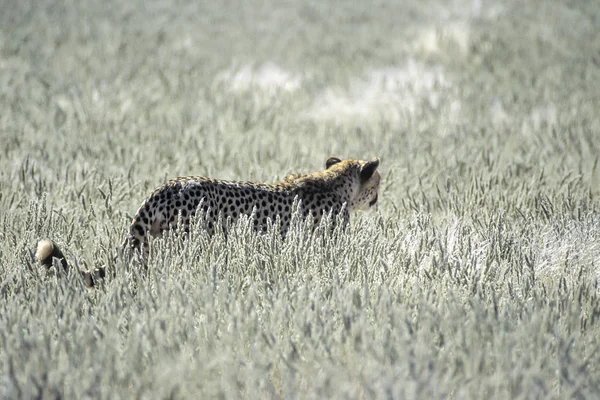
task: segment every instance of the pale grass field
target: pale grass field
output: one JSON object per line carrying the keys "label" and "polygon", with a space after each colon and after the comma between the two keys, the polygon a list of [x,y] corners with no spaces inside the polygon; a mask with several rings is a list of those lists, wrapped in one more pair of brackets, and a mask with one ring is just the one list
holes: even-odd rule
{"label": "pale grass field", "polygon": [[[522,1],[329,2],[53,1],[0,1],[0,398],[362,398],[541,399],[598,398],[600,391],[600,311],[598,281],[600,270],[600,10],[594,2]],[[354,216],[350,230],[331,236],[299,224],[284,242],[275,233],[257,237],[242,221],[225,240],[221,234],[209,238],[198,228],[185,243],[170,237],[154,241],[149,274],[113,256],[137,207],[152,189],[171,177],[194,174],[218,178],[274,182],[288,174],[320,170],[329,155],[366,159],[380,156],[383,181],[378,209]],[[107,265],[118,273],[97,290],[86,290],[77,274],[57,278],[34,263],[34,245],[45,236],[58,241],[79,270]]]}

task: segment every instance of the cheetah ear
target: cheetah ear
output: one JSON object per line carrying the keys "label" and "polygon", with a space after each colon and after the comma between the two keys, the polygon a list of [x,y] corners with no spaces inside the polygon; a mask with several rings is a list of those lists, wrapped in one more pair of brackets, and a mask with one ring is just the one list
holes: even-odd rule
{"label": "cheetah ear", "polygon": [[342,161],[338,158],[337,157],[331,156],[326,161],[325,166],[326,164],[326,169],[328,169],[332,166]]}
{"label": "cheetah ear", "polygon": [[374,160],[366,162],[362,167],[360,171],[360,179],[363,183],[369,180],[379,165],[379,161],[380,162],[378,158],[374,159]]}

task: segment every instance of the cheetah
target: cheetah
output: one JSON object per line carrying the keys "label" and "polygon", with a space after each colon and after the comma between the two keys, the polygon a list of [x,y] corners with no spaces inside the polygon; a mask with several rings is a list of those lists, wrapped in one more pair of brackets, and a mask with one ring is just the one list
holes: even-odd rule
{"label": "cheetah", "polygon": [[[154,190],[138,209],[132,221],[124,245],[141,255],[142,261],[148,258],[148,236],[156,237],[182,223],[184,232],[189,232],[190,220],[200,210],[206,219],[206,230],[213,235],[218,224],[222,224],[225,233],[226,222],[233,222],[243,215],[251,217],[255,232],[266,232],[268,225],[279,219],[280,232],[284,237],[291,223],[294,204],[297,204],[299,213],[306,218],[312,218],[315,226],[328,214],[341,215],[345,224],[349,221],[351,211],[368,209],[378,202],[380,175],[377,170],[380,161],[376,158],[368,161],[330,157],[325,162],[325,170],[308,174],[294,174],[275,184],[220,180],[195,176],[179,177]],[[46,239],[38,243],[36,257],[40,263],[48,268],[53,265],[53,258],[57,258],[65,270],[69,267],[62,252],[53,241]],[[105,274],[103,269],[98,276],[102,278]],[[91,281],[87,274],[86,280],[89,285]]]}

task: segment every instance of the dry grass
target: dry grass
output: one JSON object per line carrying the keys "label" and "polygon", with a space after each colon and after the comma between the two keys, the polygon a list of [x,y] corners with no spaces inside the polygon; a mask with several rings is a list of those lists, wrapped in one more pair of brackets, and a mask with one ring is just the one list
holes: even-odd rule
{"label": "dry grass", "polygon": [[[600,390],[599,270],[600,250],[600,135],[599,13],[595,5],[516,1],[394,2],[281,2],[271,3],[23,1],[3,5],[0,24],[0,398],[282,398],[594,398]],[[167,238],[154,243],[150,274],[141,277],[134,266],[117,261],[118,275],[97,291],[86,291],[77,275],[52,278],[34,264],[34,245],[48,235],[61,244],[73,265],[85,269],[110,262],[134,211],[151,189],[173,176],[195,174],[227,179],[275,181],[288,174],[318,170],[331,154],[360,158],[380,157],[384,182],[378,210],[355,216],[350,231],[342,235],[310,235],[300,223],[284,243],[276,235],[256,236],[241,222],[225,242],[221,234],[209,239],[198,229],[188,243]]]}

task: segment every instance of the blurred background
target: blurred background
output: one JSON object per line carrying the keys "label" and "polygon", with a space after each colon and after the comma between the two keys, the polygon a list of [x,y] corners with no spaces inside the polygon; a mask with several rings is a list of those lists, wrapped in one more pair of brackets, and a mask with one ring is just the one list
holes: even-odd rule
{"label": "blurred background", "polygon": [[23,162],[23,149],[47,172],[69,165],[102,169],[102,174],[117,176],[127,172],[136,179],[194,173],[243,178],[272,179],[293,170],[320,168],[326,156],[365,158],[377,156],[399,173],[470,165],[483,155],[504,166],[518,164],[536,168],[564,155],[565,161],[549,167],[561,171],[578,166],[591,170],[594,157],[571,158],[570,151],[598,154],[598,143],[590,142],[599,128],[600,82],[600,16],[594,2],[498,1],[376,1],[367,3],[352,1],[96,1],[4,1],[0,18],[0,125],[4,166]]}

